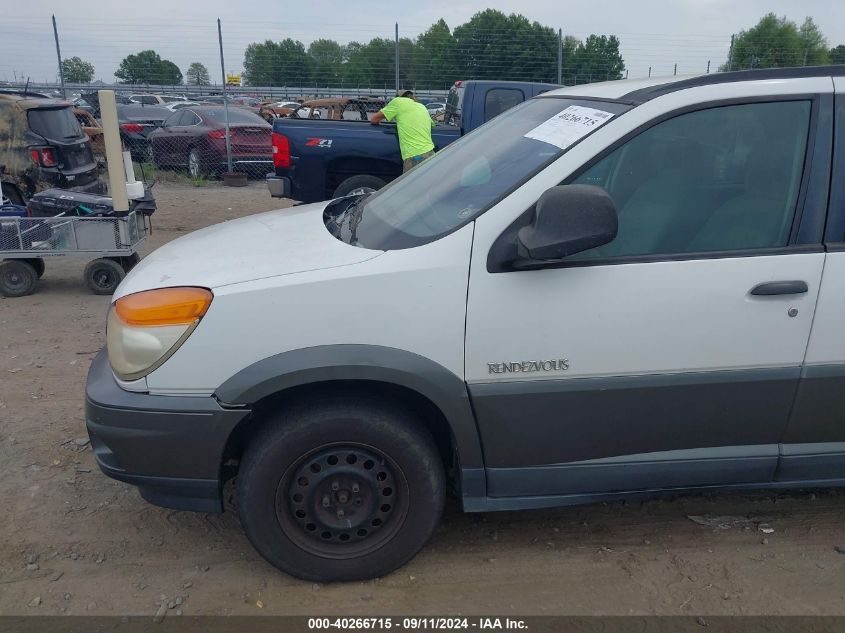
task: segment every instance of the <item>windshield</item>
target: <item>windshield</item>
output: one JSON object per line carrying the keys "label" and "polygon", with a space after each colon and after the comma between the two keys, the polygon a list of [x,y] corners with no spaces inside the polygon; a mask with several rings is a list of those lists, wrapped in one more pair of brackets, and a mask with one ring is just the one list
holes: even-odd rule
{"label": "windshield", "polygon": [[80,138],[84,136],[76,117],[69,106],[59,108],[39,108],[30,110],[28,114],[28,123],[32,131],[46,139],[56,141],[63,141]]}
{"label": "windshield", "polygon": [[379,250],[408,248],[431,242],[474,219],[557,158],[576,141],[631,107],[620,103],[554,98],[541,98],[528,101],[502,114],[472,133],[458,140],[444,150],[369,197],[336,201],[326,209],[327,226],[336,237],[348,243]]}

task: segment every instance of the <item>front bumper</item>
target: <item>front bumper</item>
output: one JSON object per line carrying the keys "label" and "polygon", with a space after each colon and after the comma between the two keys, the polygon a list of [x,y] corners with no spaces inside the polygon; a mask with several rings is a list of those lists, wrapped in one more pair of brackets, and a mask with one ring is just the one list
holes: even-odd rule
{"label": "front bumper", "polygon": [[236,425],[251,413],[246,409],[223,409],[214,397],[157,396],[123,390],[115,381],[104,349],[95,358],[89,371],[86,387],[86,424],[95,458],[102,471],[108,476],[137,486],[143,498],[154,504],[175,509],[222,513],[221,468],[226,443]]}

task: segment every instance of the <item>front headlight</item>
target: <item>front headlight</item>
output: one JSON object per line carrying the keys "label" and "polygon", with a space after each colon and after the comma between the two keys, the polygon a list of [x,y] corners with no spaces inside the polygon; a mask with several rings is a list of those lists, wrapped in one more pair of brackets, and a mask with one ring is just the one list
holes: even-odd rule
{"label": "front headlight", "polygon": [[195,328],[207,311],[214,296],[208,289],[193,287],[179,287],[150,290],[124,296],[117,300],[110,308],[107,323],[107,350],[112,369],[118,377],[124,380],[133,380],[143,377],[159,366],[174,353]]}

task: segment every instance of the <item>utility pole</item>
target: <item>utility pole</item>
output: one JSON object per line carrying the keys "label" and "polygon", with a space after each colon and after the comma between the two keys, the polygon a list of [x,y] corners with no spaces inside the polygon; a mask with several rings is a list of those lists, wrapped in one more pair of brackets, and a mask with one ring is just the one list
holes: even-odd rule
{"label": "utility pole", "polygon": [[55,15],[53,15],[52,19],[58,64],[60,82],[61,86],[62,97],[66,98],[65,90],[61,55]]}
{"label": "utility pole", "polygon": [[707,63],[707,68],[706,73],[709,74],[710,72],[711,61],[709,59]]}
{"label": "utility pole", "polygon": [[559,29],[558,36],[558,49],[557,72],[557,84],[562,86],[562,29]]}
{"label": "utility pole", "polygon": [[396,95],[398,96],[400,88],[399,71],[399,44],[398,21],[395,24],[395,85]]}
{"label": "utility pole", "polygon": [[673,76],[676,76],[677,74],[677,63],[675,63],[674,66]]}
{"label": "utility pole", "polygon": [[803,58],[803,66],[806,66],[807,64],[808,54],[808,50],[806,49],[804,49]]}
{"label": "utility pole", "polygon": [[217,21],[221,69],[224,111],[225,133],[225,138],[227,158],[227,168],[229,173],[232,173],[232,158],[230,132],[228,102],[226,90],[226,78],[223,49],[221,20],[218,17]]}
{"label": "utility pole", "polygon": [[652,68],[653,67],[649,66],[648,73],[648,77],[651,78],[652,72]]}

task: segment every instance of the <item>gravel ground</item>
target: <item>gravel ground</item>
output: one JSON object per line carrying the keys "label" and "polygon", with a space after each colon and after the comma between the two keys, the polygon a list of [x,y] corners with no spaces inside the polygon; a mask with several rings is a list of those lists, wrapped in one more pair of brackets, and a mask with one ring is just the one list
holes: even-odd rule
{"label": "gravel ground", "polygon": [[[100,475],[88,446],[83,417],[83,390],[88,364],[103,344],[105,312],[110,299],[89,294],[81,278],[84,261],[48,262],[46,274],[34,296],[0,300],[0,457],[3,466],[0,495],[7,505],[0,527],[0,614],[154,614],[160,609],[169,616],[207,614],[685,614],[845,614],[845,496],[832,491],[704,495],[519,513],[464,515],[453,501],[429,546],[406,567],[376,581],[326,585],[301,582],[274,570],[253,551],[241,531],[235,514],[205,515],[166,510],[144,503],[135,489]],[[203,226],[285,205],[270,198],[262,182],[244,189],[170,184],[158,186],[154,233],[141,253]]]}

